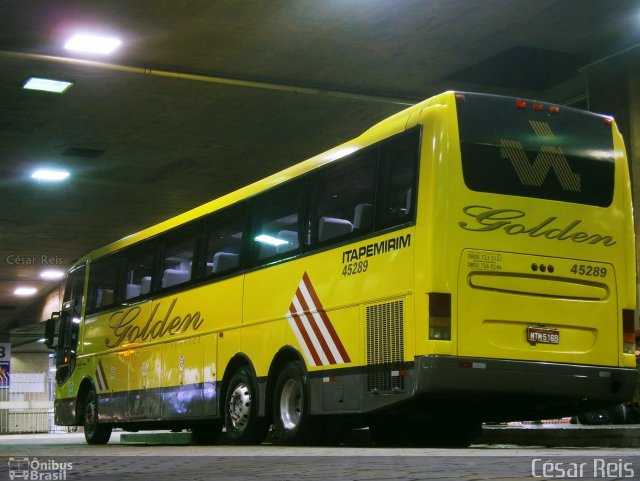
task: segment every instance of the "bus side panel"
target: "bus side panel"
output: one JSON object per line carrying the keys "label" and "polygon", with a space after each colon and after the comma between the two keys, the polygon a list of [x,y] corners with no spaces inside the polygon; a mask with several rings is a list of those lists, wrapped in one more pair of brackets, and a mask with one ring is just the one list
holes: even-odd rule
{"label": "bus side panel", "polygon": [[133,420],[139,419],[143,420],[160,417],[162,412],[162,352],[158,345],[135,350],[129,357],[128,413],[128,419]]}
{"label": "bus side panel", "polygon": [[218,387],[216,383],[218,373],[217,369],[218,333],[212,333],[202,337],[203,364],[202,362],[203,370],[202,374],[203,384],[203,416],[214,416],[218,414]]}
{"label": "bus side panel", "polygon": [[196,336],[191,338],[163,344],[162,349],[163,366],[162,370],[165,384],[162,400],[162,417],[167,419],[200,417],[203,412],[203,356],[204,336]]}
{"label": "bus side panel", "polygon": [[[167,307],[176,300],[168,320],[168,324],[173,319],[191,314],[193,322],[190,326],[167,332],[161,339],[168,341],[161,344],[163,359],[163,417],[168,419],[191,418],[218,414],[218,384],[230,359],[238,352],[239,340],[239,330],[234,328],[240,324],[242,316],[242,305],[243,279],[241,275],[201,286],[157,301]],[[166,316],[166,307],[159,307],[157,317],[161,319]],[[184,338],[172,340],[176,337]]]}
{"label": "bus side panel", "polygon": [[100,403],[100,418],[109,421],[120,421],[125,420],[128,416],[128,393],[129,377],[130,351],[122,351],[103,354],[92,357],[89,366],[93,366],[92,372],[95,373],[95,385]]}
{"label": "bus side panel", "polygon": [[[358,409],[361,403],[362,389],[354,372],[362,372],[367,363],[367,342],[363,312],[363,304],[384,304],[410,294],[412,289],[412,229],[403,229],[278,265],[246,274],[246,295],[244,305],[245,325],[275,321],[284,328],[286,335],[283,344],[291,345],[301,354],[312,377],[312,392],[327,398],[326,402],[314,397],[312,408],[314,412]],[[265,375],[271,360],[262,355],[257,355],[258,376]],[[345,370],[350,374],[348,381],[341,379],[342,368],[357,368]],[[265,349],[269,356],[282,346]],[[324,379],[332,386],[320,386]],[[410,336],[406,336],[407,342],[411,343]],[[245,346],[256,344],[244,342]],[[406,351],[412,353],[412,346]],[[270,336],[275,341],[278,336]]]}

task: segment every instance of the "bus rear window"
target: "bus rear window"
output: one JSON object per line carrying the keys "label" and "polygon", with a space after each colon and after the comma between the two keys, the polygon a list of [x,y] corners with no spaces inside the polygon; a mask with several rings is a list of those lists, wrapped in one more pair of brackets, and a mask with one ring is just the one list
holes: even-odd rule
{"label": "bus rear window", "polygon": [[551,112],[548,104],[527,101],[523,102],[512,98],[477,94],[464,94],[457,104],[464,181],[469,189],[476,191],[562,201],[605,207],[611,205],[614,188],[614,162],[612,128],[603,122],[603,117],[563,106],[556,112]]}

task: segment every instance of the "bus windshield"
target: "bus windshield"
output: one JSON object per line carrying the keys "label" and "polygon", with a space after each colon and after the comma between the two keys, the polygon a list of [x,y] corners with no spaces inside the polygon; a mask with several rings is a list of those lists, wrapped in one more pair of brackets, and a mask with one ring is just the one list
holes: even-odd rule
{"label": "bus windshield", "polygon": [[476,191],[546,199],[606,207],[612,203],[614,188],[614,150],[609,118],[566,107],[553,107],[548,104],[504,97],[475,94],[458,95],[458,117],[464,180],[468,188]]}

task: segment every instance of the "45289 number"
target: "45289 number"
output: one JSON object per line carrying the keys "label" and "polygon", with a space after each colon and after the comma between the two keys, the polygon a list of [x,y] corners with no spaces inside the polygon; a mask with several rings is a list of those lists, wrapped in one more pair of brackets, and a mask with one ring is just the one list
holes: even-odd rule
{"label": "45289 number", "polygon": [[342,273],[343,276],[349,276],[365,272],[368,268],[368,260],[363,260],[365,261],[361,261],[350,263],[344,266]]}
{"label": "45289 number", "polygon": [[582,276],[601,277],[606,277],[608,272],[606,267],[583,265],[574,264],[571,269],[571,273]]}

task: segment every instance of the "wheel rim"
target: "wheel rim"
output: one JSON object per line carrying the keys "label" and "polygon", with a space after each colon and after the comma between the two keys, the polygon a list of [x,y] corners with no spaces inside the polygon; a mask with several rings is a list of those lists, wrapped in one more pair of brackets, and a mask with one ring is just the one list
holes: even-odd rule
{"label": "wheel rim", "polygon": [[235,388],[230,397],[228,405],[229,411],[229,418],[234,429],[239,430],[243,430],[246,426],[248,422],[251,408],[251,394],[247,385],[243,383],[239,383]]}
{"label": "wheel rim", "polygon": [[295,379],[288,379],[283,386],[280,401],[280,415],[284,429],[289,430],[295,429],[299,424],[302,414],[302,390],[300,385]]}

